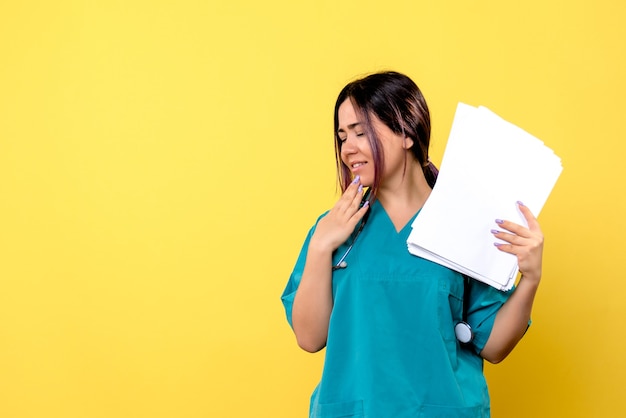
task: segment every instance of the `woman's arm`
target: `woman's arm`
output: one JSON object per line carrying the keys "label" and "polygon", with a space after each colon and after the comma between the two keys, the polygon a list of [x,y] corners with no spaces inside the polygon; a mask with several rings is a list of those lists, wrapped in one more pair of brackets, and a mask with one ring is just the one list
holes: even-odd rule
{"label": "woman's arm", "polygon": [[299,346],[307,352],[317,352],[325,346],[328,332],[328,326],[333,303],[332,296],[332,250],[321,248],[316,243],[313,235],[308,249],[304,271],[293,302],[292,317],[293,329]]}
{"label": "woman's arm", "polygon": [[302,277],[294,299],[292,311],[292,325],[299,346],[307,352],[316,352],[325,347],[328,333],[328,327],[333,304],[332,293],[332,254],[340,245],[346,241],[368,209],[368,205],[359,208],[363,193],[358,176],[330,211],[320,220],[310,241]]}
{"label": "woman's arm", "polygon": [[497,363],[501,361],[510,353],[526,332],[530,318],[534,300],[541,278],[542,271],[543,235],[536,219],[527,207],[519,202],[519,207],[528,224],[527,228],[509,221],[503,221],[497,220],[498,226],[506,231],[492,231],[495,237],[505,242],[496,244],[499,250],[516,256],[522,277],[512,295],[497,313],[492,331],[488,340],[480,355],[490,363]]}

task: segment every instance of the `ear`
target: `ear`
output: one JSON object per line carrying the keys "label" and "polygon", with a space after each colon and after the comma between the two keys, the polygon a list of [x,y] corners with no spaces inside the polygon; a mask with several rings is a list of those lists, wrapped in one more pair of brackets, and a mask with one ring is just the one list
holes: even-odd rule
{"label": "ear", "polygon": [[405,137],[403,140],[403,148],[406,150],[410,149],[414,144],[414,143],[413,139],[407,136],[405,136]]}

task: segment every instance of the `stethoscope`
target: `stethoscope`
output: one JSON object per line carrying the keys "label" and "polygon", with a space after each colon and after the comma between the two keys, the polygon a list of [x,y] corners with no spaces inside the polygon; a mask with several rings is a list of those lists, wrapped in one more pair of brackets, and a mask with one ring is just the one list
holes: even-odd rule
{"label": "stethoscope", "polygon": [[[474,338],[474,333],[471,327],[467,321],[470,289],[470,278],[464,275],[464,288],[462,314],[462,319],[455,325],[454,330],[457,340],[462,344],[468,344],[472,342]],[[362,219],[352,239],[350,244],[336,264],[332,266],[332,271],[348,268],[348,264],[345,260],[351,251],[356,241],[368,220],[371,210],[368,210]],[[364,195],[361,202],[360,207],[369,199],[370,191],[372,189],[368,189]]]}
{"label": "stethoscope", "polygon": [[454,329],[457,340],[462,344],[468,344],[472,342],[474,338],[474,333],[472,328],[467,321],[468,313],[469,297],[471,286],[471,279],[467,276],[463,275],[464,285],[463,301],[462,314],[462,319],[456,324]]}
{"label": "stethoscope", "polygon": [[[332,268],[332,272],[341,269],[345,269],[348,265],[345,260],[348,255],[352,249],[358,237],[362,231],[369,217],[371,210],[370,208],[365,214],[361,220],[358,228],[352,239],[350,244],[338,261]],[[368,201],[371,189],[368,188],[363,197],[360,204],[360,208]]]}

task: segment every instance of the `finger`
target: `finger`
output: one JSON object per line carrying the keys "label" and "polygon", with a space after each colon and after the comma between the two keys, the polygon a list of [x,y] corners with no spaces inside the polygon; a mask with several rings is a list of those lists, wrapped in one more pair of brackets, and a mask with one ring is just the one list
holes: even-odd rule
{"label": "finger", "polygon": [[541,270],[541,260],[542,258],[541,245],[535,245],[521,246],[503,243],[494,243],[497,249],[502,252],[508,253],[517,257],[518,261],[518,265],[521,271],[528,270]]}
{"label": "finger", "polygon": [[523,237],[519,235],[513,234],[508,233],[494,229],[490,231],[496,238],[511,244],[517,245],[521,245],[527,242],[530,237]]}
{"label": "finger", "polygon": [[359,176],[357,176],[344,192],[336,203],[334,207],[338,212],[343,213],[350,211],[350,215],[357,209],[351,209],[351,208],[355,199],[359,196],[360,192]]}
{"label": "finger", "polygon": [[526,229],[529,234],[528,236],[522,236],[501,231],[495,230],[491,230],[492,234],[498,239],[515,246],[520,247],[532,248],[541,246],[543,243],[543,235],[539,232],[531,232]]}
{"label": "finger", "polygon": [[529,208],[526,206],[520,201],[518,201],[517,204],[528,225],[529,230],[534,231],[540,231],[540,227],[538,222],[536,218]]}
{"label": "finger", "polygon": [[494,243],[494,245],[499,251],[511,254],[517,256],[516,246],[510,244],[498,243]]}
{"label": "finger", "polygon": [[361,203],[362,205],[363,201],[364,190],[362,185],[358,185],[356,192],[350,203],[350,210],[351,214],[356,213],[361,207]]}
{"label": "finger", "polygon": [[360,176],[357,175],[345,191],[342,196],[342,198],[344,198],[346,202],[351,203],[359,193],[362,189],[362,186],[360,182]]}
{"label": "finger", "polygon": [[359,208],[350,220],[351,224],[353,222],[355,227],[360,220],[362,220],[366,213],[369,209],[369,201],[366,201],[363,205],[363,206]]}
{"label": "finger", "polygon": [[344,210],[348,212],[350,216],[354,214],[359,208],[362,200],[363,192],[363,186],[360,182],[360,176],[357,174],[340,199],[344,205]]}
{"label": "finger", "polygon": [[527,238],[531,236],[531,233],[529,229],[523,226],[507,220],[496,219],[495,221],[498,226],[503,229],[512,233],[512,234]]}

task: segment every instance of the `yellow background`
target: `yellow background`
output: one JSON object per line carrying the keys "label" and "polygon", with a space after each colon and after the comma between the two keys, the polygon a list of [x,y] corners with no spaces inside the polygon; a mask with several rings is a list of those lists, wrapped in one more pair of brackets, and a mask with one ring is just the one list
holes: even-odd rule
{"label": "yellow background", "polygon": [[621,1],[376,1],[336,0],[308,1],[10,1],[0,3],[0,418],[63,417],[305,417],[310,393],[319,378],[323,355],[300,352],[285,320],[279,298],[309,226],[336,198],[332,135],[332,107],[338,90],[356,75],[390,68],[409,74],[423,88],[433,116],[432,160],[440,163],[457,101],[484,105],[545,141],[563,159],[564,171],[540,218],[546,236],[545,275],[534,310],[534,325],[516,351],[501,365],[486,366],[495,417],[623,417],[626,406],[624,239],[626,232],[624,101],[626,90],[626,7]]}

